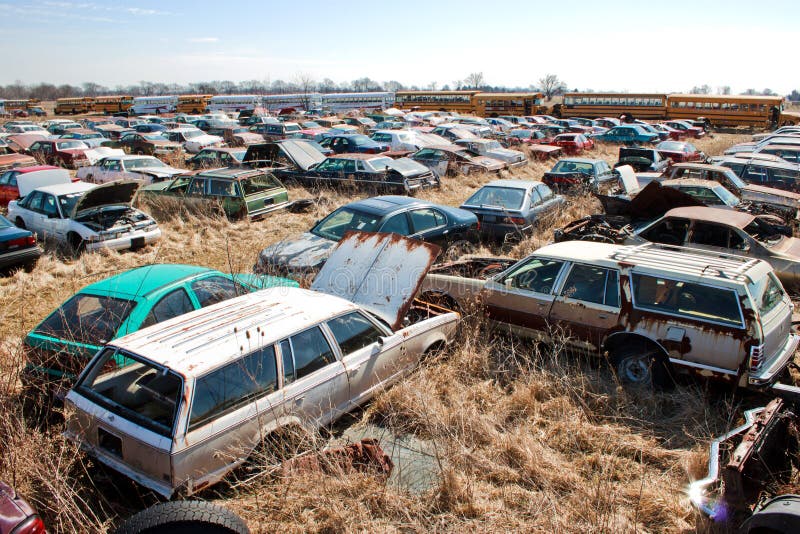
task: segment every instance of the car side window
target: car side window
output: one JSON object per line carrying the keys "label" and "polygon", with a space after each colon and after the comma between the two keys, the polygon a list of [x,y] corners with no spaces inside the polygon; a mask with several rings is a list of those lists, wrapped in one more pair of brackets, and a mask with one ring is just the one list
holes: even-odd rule
{"label": "car side window", "polygon": [[[562,288],[561,295],[568,298],[598,304],[605,304],[611,306],[617,306],[619,301],[606,304],[607,285],[609,276],[609,269],[590,265],[575,264],[570,271]],[[617,294],[616,287],[612,293]]]}
{"label": "car side window", "polygon": [[292,383],[295,379],[295,368],[293,355],[291,347],[290,341],[287,339],[280,342],[280,349],[282,357],[284,380],[284,385]]}
{"label": "car side window", "polygon": [[563,261],[535,258],[533,258],[513,270],[513,271],[498,281],[508,287],[525,290],[537,293],[550,294],[554,286],[563,265]]}
{"label": "car side window", "polygon": [[42,208],[42,213],[52,218],[57,218],[59,214],[58,213],[58,209],[55,197],[49,194],[45,194],[43,197]]}
{"label": "car side window", "polygon": [[277,367],[274,347],[270,345],[261,348],[209,374],[198,379],[196,383],[189,424],[189,430],[196,428],[218,417],[245,405],[260,397],[274,392],[277,388]]}
{"label": "car side window", "polygon": [[294,359],[296,378],[300,379],[336,361],[330,346],[318,326],[297,334],[290,338]]}
{"label": "car side window", "polygon": [[356,162],[353,160],[345,160],[344,162],[343,171],[347,173],[357,172],[356,171]]}
{"label": "car side window", "polygon": [[657,224],[642,234],[645,239],[652,242],[670,245],[680,245],[685,242],[689,225],[689,219],[666,219]]}
{"label": "car side window", "polygon": [[413,231],[415,234],[433,229],[444,224],[443,216],[434,210],[429,208],[422,208],[424,209],[413,210],[409,213],[410,215],[413,227]]}
{"label": "car side window", "polygon": [[190,184],[187,190],[187,195],[194,195],[201,196],[205,194],[205,184],[206,180],[202,178],[194,178]]}
{"label": "car side window", "polygon": [[237,296],[244,293],[231,279],[220,276],[213,276],[197,280],[191,283],[191,289],[194,292],[201,307],[205,307]]}
{"label": "car side window", "polygon": [[39,191],[35,191],[26,196],[22,202],[23,206],[32,211],[40,212],[42,208],[42,204],[43,194]]}
{"label": "car side window", "polygon": [[368,346],[378,341],[383,334],[380,330],[365,317],[357,311],[331,320],[327,324],[334,336],[341,349],[343,355],[350,354]]}
{"label": "car side window", "polygon": [[381,232],[394,233],[402,235],[410,235],[411,232],[406,213],[397,214],[389,218],[384,224],[380,230]]}
{"label": "car side window", "polygon": [[152,308],[142,324],[141,329],[178,316],[194,310],[194,307],[184,289],[179,288],[162,297],[158,303]]}
{"label": "car side window", "polygon": [[235,182],[231,181],[210,179],[209,182],[209,194],[214,196],[231,197],[237,196],[236,193]]}
{"label": "car side window", "polygon": [[724,248],[743,249],[745,244],[744,240],[739,234],[735,233],[729,228],[715,224],[698,222],[694,224],[689,241],[694,244]]}
{"label": "car side window", "polygon": [[4,173],[0,177],[0,185],[10,185],[10,178],[13,172],[9,171]]}

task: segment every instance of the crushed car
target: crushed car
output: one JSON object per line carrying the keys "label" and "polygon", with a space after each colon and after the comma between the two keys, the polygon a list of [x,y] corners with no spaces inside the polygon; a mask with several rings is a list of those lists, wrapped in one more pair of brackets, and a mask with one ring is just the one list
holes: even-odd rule
{"label": "crushed car", "polygon": [[116,155],[102,158],[94,164],[77,169],[76,177],[87,182],[100,184],[123,179],[140,181],[144,183],[154,183],[171,179],[187,171],[170,166],[153,156],[135,155]]}
{"label": "crushed car", "polygon": [[463,139],[455,141],[456,145],[463,147],[479,155],[489,157],[503,162],[507,168],[516,168],[525,166],[528,162],[527,156],[523,152],[505,148],[497,140],[479,138],[481,139]]}
{"label": "crushed car", "polygon": [[310,288],[271,288],[225,301],[116,339],[100,350],[82,373],[64,401],[67,415],[65,436],[102,463],[166,498],[195,493],[217,483],[261,447],[268,448],[281,434],[310,434],[364,403],[414,370],[424,357],[445,347],[451,340],[460,315],[445,308],[415,300],[420,282],[438,254],[438,247],[392,234],[347,233]]}
{"label": "crushed car", "polygon": [[671,160],[664,158],[657,149],[634,146],[630,147],[621,146],[619,152],[618,160],[614,165],[615,168],[620,166],[627,165],[631,167],[637,172],[663,172],[671,164]]}
{"label": "crushed car", "polygon": [[504,162],[493,158],[477,155],[457,145],[434,145],[423,148],[411,155],[411,159],[420,163],[434,171],[439,177],[452,176],[459,174],[467,175],[494,172],[498,172],[505,167]]}

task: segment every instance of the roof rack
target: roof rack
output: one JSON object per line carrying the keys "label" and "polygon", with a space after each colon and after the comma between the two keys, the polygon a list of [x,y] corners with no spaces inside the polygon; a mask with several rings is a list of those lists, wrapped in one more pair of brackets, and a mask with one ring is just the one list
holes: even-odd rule
{"label": "roof rack", "polygon": [[648,243],[642,245],[627,247],[610,255],[610,259],[620,262],[628,262],[637,266],[663,269],[670,272],[694,276],[712,276],[719,279],[750,281],[750,278],[745,273],[758,264],[760,260],[736,255],[678,246]]}

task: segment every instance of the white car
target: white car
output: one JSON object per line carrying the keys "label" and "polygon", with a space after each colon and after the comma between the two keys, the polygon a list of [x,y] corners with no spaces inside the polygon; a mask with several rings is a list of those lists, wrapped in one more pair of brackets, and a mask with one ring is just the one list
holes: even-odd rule
{"label": "white car", "polygon": [[375,132],[371,137],[374,141],[389,145],[392,151],[416,151],[422,148],[435,145],[446,145],[450,143],[447,140],[435,134],[428,134],[415,130],[380,130]]}
{"label": "white car", "polygon": [[208,134],[197,128],[187,128],[184,127],[167,130],[163,134],[171,141],[177,142],[182,144],[185,151],[189,153],[199,153],[202,149],[211,147],[214,148],[220,148],[226,146],[222,137]]}
{"label": "white car", "polygon": [[478,155],[490,157],[501,161],[505,163],[507,167],[511,168],[525,166],[528,161],[524,153],[519,151],[503,148],[501,144],[494,139],[465,139],[454,141],[458,145],[464,147]]}
{"label": "white car", "polygon": [[100,159],[96,164],[80,168],[75,175],[78,179],[93,183],[100,184],[123,179],[131,179],[141,181],[145,183],[152,183],[171,179],[188,171],[169,166],[154,156],[124,155],[117,155]]}
{"label": "white car", "polygon": [[119,181],[100,186],[80,181],[35,188],[18,201],[11,201],[8,206],[8,218],[18,226],[35,232],[40,239],[52,239],[70,246],[76,252],[103,248],[135,250],[160,239],[162,232],[153,218],[130,205],[141,183],[134,181]]}
{"label": "white car", "polygon": [[23,124],[18,124],[14,125],[5,125],[6,132],[13,134],[37,134],[49,137],[51,136],[51,133],[45,129],[35,125]]}

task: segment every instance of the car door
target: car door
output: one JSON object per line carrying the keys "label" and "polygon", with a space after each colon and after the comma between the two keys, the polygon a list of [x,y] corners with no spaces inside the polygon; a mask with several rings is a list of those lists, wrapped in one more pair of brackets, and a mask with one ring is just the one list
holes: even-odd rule
{"label": "car door", "polygon": [[566,274],[550,311],[550,323],[556,327],[570,343],[591,351],[598,351],[608,331],[618,324],[620,311],[619,272],[615,269],[610,269],[593,265],[573,263]]}
{"label": "car door", "polygon": [[408,213],[412,228],[412,237],[435,244],[443,248],[446,248],[450,238],[449,234],[451,230],[447,227],[448,222],[447,217],[439,210],[432,208],[419,208],[409,211]]}
{"label": "car door", "polygon": [[44,239],[45,228],[42,224],[43,215],[42,212],[42,203],[44,195],[41,191],[31,191],[18,205],[19,209],[14,221],[19,226],[16,219],[21,219],[27,229],[36,233],[40,239]]}
{"label": "car door", "polygon": [[42,197],[42,202],[41,211],[36,214],[37,222],[37,227],[41,229],[44,238],[54,238],[62,241],[66,239],[67,227],[67,219],[62,219],[59,211],[57,198],[53,195],[45,192]]}
{"label": "car door", "polygon": [[354,311],[327,321],[326,326],[339,346],[343,364],[348,377],[350,402],[356,405],[362,404],[394,376],[407,368],[410,364],[402,337],[388,332],[378,326],[360,311]]}
{"label": "car door", "polygon": [[482,292],[488,317],[494,322],[499,323],[513,332],[523,336],[549,340],[550,335],[549,316],[554,299],[554,291],[558,287],[565,265],[565,261],[534,257],[518,264],[511,270],[487,281]]}
{"label": "car door", "polygon": [[316,428],[326,425],[348,410],[350,398],[349,383],[344,365],[336,356],[328,339],[318,324],[282,340],[279,345],[283,366],[284,396],[285,415],[289,417],[295,416]]}
{"label": "car door", "polygon": [[0,206],[6,206],[10,201],[18,199],[18,190],[16,184],[16,179],[17,171],[10,170],[3,173],[0,177]]}

